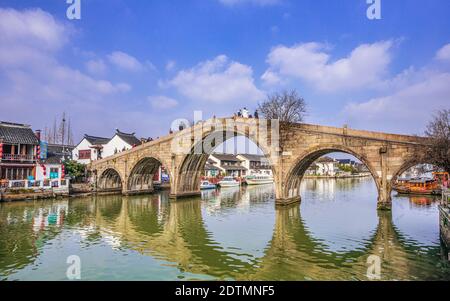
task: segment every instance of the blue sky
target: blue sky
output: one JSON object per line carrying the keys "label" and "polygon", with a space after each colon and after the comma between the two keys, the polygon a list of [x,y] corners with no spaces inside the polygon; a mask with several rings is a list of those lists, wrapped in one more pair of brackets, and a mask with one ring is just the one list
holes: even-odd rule
{"label": "blue sky", "polygon": [[173,120],[180,118],[193,119],[193,110],[202,110],[205,118],[212,116],[230,116],[243,105],[254,110],[267,93],[294,88],[306,99],[308,106],[306,122],[337,126],[347,124],[353,128],[409,134],[421,134],[435,110],[450,107],[450,2],[446,0],[415,1],[411,0],[381,1],[382,20],[368,20],[366,0],[195,0],[189,1],[81,0],[81,20],[67,20],[66,14],[67,5],[64,0],[7,1],[0,0],[0,119],[32,124],[35,129],[51,126],[55,117],[66,111],[71,119],[77,141],[84,133],[110,137],[116,127],[145,137],[166,135]]}

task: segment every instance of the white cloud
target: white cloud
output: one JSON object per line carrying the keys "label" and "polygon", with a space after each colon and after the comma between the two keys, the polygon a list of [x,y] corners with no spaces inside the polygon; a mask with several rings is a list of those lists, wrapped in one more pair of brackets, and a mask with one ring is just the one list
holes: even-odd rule
{"label": "white cloud", "polygon": [[164,110],[173,108],[177,106],[178,105],[178,101],[172,98],[166,96],[158,95],[156,96],[149,96],[148,99],[153,108],[160,109]]}
{"label": "white cloud", "polygon": [[436,55],[436,59],[443,61],[450,61],[450,43],[444,46],[439,50],[438,51]]}
{"label": "white cloud", "polygon": [[387,96],[377,97],[361,103],[351,103],[343,110],[343,114],[352,127],[362,127],[377,130],[391,131],[394,129],[399,132],[414,134],[418,134],[422,133],[428,120],[433,112],[444,108],[448,108],[450,91],[450,73],[431,73],[427,71],[421,71],[414,75],[416,80]]}
{"label": "white cloud", "polygon": [[282,45],[272,49],[268,56],[267,61],[270,67],[263,76],[263,80],[275,82],[272,79],[276,77],[286,77],[302,80],[312,85],[317,89],[324,92],[333,92],[343,90],[359,89],[363,88],[365,89],[379,85],[382,81],[383,76],[387,73],[387,68],[392,59],[389,51],[394,43],[390,41],[377,42],[379,43],[361,45],[354,49],[349,56],[335,61],[331,62],[331,56],[327,52],[327,47],[322,44],[313,42],[304,44],[300,44],[288,47]]}
{"label": "white cloud", "polygon": [[51,50],[55,50],[61,47],[67,42],[68,28],[62,24],[57,22],[50,14],[39,9],[19,11],[12,9],[6,9],[0,8],[0,44],[19,43],[22,45],[31,46],[42,49]]}
{"label": "white cloud", "polygon": [[279,4],[281,3],[281,0],[219,0],[219,2],[226,6],[234,6],[244,4],[251,4],[259,6],[267,6]]}
{"label": "white cloud", "polygon": [[90,60],[86,62],[86,68],[89,73],[94,74],[104,74],[107,69],[107,67],[103,60],[101,59],[93,59],[95,60]]}
{"label": "white cloud", "polygon": [[174,69],[176,66],[176,61],[172,60],[169,60],[166,65],[166,71],[170,71],[174,70]]}
{"label": "white cloud", "polygon": [[107,56],[109,60],[109,61],[116,66],[122,69],[124,69],[128,71],[135,72],[141,71],[144,69],[144,65],[141,63],[134,57],[130,55],[120,51],[116,51]]}
{"label": "white cloud", "polygon": [[257,88],[254,83],[252,67],[247,66],[230,60],[224,55],[220,55],[212,60],[202,62],[190,69],[181,71],[171,80],[165,84],[165,86],[174,87],[183,95],[195,101],[201,101],[217,103],[223,103],[240,101],[243,102],[254,102],[264,98],[264,93]]}
{"label": "white cloud", "polygon": [[267,70],[261,77],[262,80],[268,85],[277,85],[281,83],[282,83],[282,81],[280,77],[275,73],[269,70]]}
{"label": "white cloud", "polygon": [[98,80],[78,70],[59,62],[58,58],[72,33],[71,29],[54,18],[48,13],[41,10],[24,10],[0,9],[0,102],[2,106],[1,113],[2,117],[14,121],[32,124],[36,128],[51,124],[53,117],[64,111],[69,113],[76,128],[83,131],[91,126],[105,126],[108,122],[108,116],[114,116],[114,107],[120,104],[120,95],[131,90],[131,86],[125,83],[115,83],[105,80]]}

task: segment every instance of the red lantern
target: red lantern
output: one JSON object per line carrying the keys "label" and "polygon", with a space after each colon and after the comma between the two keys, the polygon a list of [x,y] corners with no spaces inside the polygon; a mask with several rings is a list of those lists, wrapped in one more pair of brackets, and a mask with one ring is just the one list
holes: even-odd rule
{"label": "red lantern", "polygon": [[2,159],[3,153],[3,145],[4,144],[0,143],[0,161]]}
{"label": "red lantern", "polygon": [[43,174],[45,178],[46,175],[46,166],[45,165],[41,165],[41,166],[43,170]]}
{"label": "red lantern", "polygon": [[64,179],[65,177],[65,166],[63,165],[61,165],[61,179]]}

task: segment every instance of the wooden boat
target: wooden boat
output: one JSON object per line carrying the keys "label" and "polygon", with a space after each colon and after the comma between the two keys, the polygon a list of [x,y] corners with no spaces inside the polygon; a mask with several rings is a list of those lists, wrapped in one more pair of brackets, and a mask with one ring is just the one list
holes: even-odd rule
{"label": "wooden boat", "polygon": [[274,179],[271,176],[267,175],[252,175],[246,177],[245,180],[248,185],[255,185],[272,184],[274,183]]}
{"label": "wooden boat", "polygon": [[399,179],[393,189],[400,194],[425,195],[441,195],[442,191],[442,185],[447,185],[448,181],[448,173],[433,173],[433,178],[417,178],[409,180],[405,179]]}
{"label": "wooden boat", "polygon": [[239,185],[241,184],[232,177],[226,177],[218,183],[220,187],[232,187],[241,186]]}
{"label": "wooden boat", "polygon": [[202,181],[200,187],[201,190],[215,189],[216,187],[216,185],[211,183],[208,181]]}

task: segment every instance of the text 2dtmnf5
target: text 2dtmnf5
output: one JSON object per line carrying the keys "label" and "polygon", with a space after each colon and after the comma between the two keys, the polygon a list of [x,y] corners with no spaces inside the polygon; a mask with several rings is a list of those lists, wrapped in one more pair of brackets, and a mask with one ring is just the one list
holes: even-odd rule
{"label": "text 2dtmnf5", "polygon": [[274,286],[264,285],[259,286],[257,285],[221,285],[217,287],[212,288],[208,287],[190,287],[185,285],[176,288],[175,293],[176,296],[195,296],[202,297],[205,299],[209,296],[271,296],[275,295],[275,290]]}

